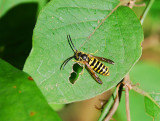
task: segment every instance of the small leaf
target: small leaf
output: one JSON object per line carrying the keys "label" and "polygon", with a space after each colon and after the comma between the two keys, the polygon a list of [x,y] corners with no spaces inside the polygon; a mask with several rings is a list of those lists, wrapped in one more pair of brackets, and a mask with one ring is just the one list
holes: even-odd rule
{"label": "small leaf", "polygon": [[[142,95],[140,95],[132,90],[129,93],[129,101],[130,109],[131,121],[152,121],[152,118],[148,115],[147,114],[145,111],[145,107],[144,98]],[[127,121],[126,113],[125,102],[125,93],[123,90],[121,100],[117,110],[113,118],[117,121]]]}
{"label": "small leaf", "polygon": [[38,88],[37,87],[33,79],[27,74],[18,70],[7,63],[0,59],[0,121],[29,121],[27,120],[34,121],[44,121],[44,119],[47,121],[61,121],[61,120],[57,114],[53,111],[47,103],[45,99]]}
{"label": "small leaf", "polygon": [[[36,26],[34,30],[33,39],[33,48],[26,62],[23,70],[32,75],[36,82],[39,87],[49,103],[67,103],[87,99],[95,96],[102,93],[116,85],[129,71],[139,58],[141,55],[141,47],[140,45],[143,39],[143,34],[142,29],[140,23],[138,19],[132,10],[127,7],[120,7],[110,16],[106,20],[95,32],[90,38],[89,41],[87,38],[95,29],[104,18],[119,4],[119,0],[106,0],[108,1],[100,0],[73,0],[75,1],[70,0],[66,1],[62,0],[54,0],[49,3],[41,12],[38,19]],[[73,52],[69,46],[66,36],[70,34],[73,42],[76,48],[87,53],[92,53],[99,49],[99,51],[94,55],[98,56],[108,58],[114,61],[116,63],[113,65],[105,63],[104,64],[109,67],[110,73],[108,77],[99,75],[103,82],[103,85],[98,84],[91,76],[85,68],[83,75],[80,76],[73,85],[69,82],[69,77],[74,62],[70,61],[68,63],[63,71],[59,69],[64,60],[69,57],[73,55]],[[86,43],[82,46],[85,41]]]}
{"label": "small leaf", "polygon": [[160,102],[160,93],[157,94],[151,94],[152,97],[155,101],[154,101],[147,97],[145,97],[145,105],[146,111],[150,116],[154,118],[154,121],[160,121],[160,105],[154,102],[156,101],[157,102],[157,101]]}

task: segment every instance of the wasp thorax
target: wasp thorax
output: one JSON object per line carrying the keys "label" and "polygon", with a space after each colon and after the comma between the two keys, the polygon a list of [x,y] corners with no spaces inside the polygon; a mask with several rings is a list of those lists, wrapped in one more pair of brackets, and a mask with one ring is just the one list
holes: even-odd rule
{"label": "wasp thorax", "polygon": [[88,56],[86,54],[82,54],[82,56],[81,56],[83,60],[86,60],[84,61],[88,60]]}
{"label": "wasp thorax", "polygon": [[77,52],[75,55],[75,58],[80,61],[88,61],[88,57],[85,53],[81,52]]}
{"label": "wasp thorax", "polygon": [[85,53],[81,52],[77,52],[75,55],[75,58],[80,61],[88,61],[88,57]]}

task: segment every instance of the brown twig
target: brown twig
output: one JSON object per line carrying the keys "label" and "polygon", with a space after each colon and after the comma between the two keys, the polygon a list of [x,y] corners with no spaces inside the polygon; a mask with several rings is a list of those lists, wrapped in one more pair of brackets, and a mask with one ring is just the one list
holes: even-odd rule
{"label": "brown twig", "polygon": [[125,87],[125,95],[126,109],[127,121],[131,121],[130,115],[129,100],[129,90],[132,89],[132,84],[129,78],[129,77],[128,73],[123,80],[123,81],[119,83],[116,89],[117,95],[114,101],[114,103],[112,107],[109,112],[109,113],[106,117],[104,121],[109,121],[112,117],[117,109],[119,104],[121,92],[118,91],[121,91],[122,91],[122,89],[122,88],[121,89],[121,90],[120,89],[120,87]]}
{"label": "brown twig", "polygon": [[104,120],[105,121],[110,121],[110,120],[116,111],[118,107],[119,103],[119,98],[120,97],[116,96],[114,103],[108,115],[107,116]]}
{"label": "brown twig", "polygon": [[125,90],[125,99],[126,107],[127,121],[131,121],[130,114],[129,101],[129,89],[126,85]]}
{"label": "brown twig", "polygon": [[144,3],[140,4],[136,4],[133,6],[138,7],[143,7],[147,5]]}
{"label": "brown twig", "polygon": [[135,4],[136,0],[131,0],[124,6],[128,6],[129,8],[138,7],[142,7],[146,5],[145,3],[139,4]]}
{"label": "brown twig", "polygon": [[[131,121],[130,113],[129,102],[129,90],[133,88],[134,89],[136,88],[137,84],[136,85],[132,85],[131,80],[130,82],[129,74],[127,74],[121,82],[117,85],[116,89],[113,94],[113,96],[114,94],[116,98],[111,100],[109,100],[108,104],[105,105],[101,115],[98,121],[102,121],[104,118],[104,121],[110,121],[112,117],[116,111],[118,107],[120,100],[123,89],[124,86],[125,88],[125,93],[126,109],[127,121]],[[106,117],[104,116],[107,115]]]}
{"label": "brown twig", "polygon": [[125,77],[123,82],[125,87],[125,99],[126,109],[127,121],[131,121],[130,113],[129,102],[129,90],[132,89],[132,85],[129,77],[129,75],[128,73]]}
{"label": "brown twig", "polygon": [[110,121],[112,117],[116,111],[118,107],[120,99],[120,96],[118,95],[122,95],[120,93],[122,92],[118,92],[123,90],[119,90],[120,88],[123,84],[122,82],[118,84],[116,88],[116,94],[117,94],[115,99],[113,105],[108,114],[104,120],[105,121]]}

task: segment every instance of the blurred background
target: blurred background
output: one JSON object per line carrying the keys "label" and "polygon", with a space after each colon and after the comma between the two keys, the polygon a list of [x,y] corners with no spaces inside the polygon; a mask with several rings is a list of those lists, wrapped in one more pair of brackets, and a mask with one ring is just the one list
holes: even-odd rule
{"label": "blurred background", "polygon": [[[32,44],[32,36],[37,17],[38,4],[34,3],[28,3],[26,4],[21,4],[14,7],[8,11],[5,15],[0,18],[0,58],[1,58],[19,69],[23,70],[23,66],[31,50]],[[143,24],[144,38],[142,45],[142,55],[139,61],[133,68],[130,73],[130,78],[133,83],[139,83],[141,88],[149,93],[154,93],[152,92],[160,93],[160,87],[159,89],[160,81],[160,0],[155,0],[155,1],[150,10]],[[108,91],[103,94],[88,100],[83,101],[65,105],[66,106],[60,105],[50,105],[54,108],[57,108],[59,114],[64,121],[96,121],[100,115],[101,111],[96,109],[95,106],[100,107],[107,101],[112,94],[110,93],[113,91]],[[130,107],[131,117],[132,121],[152,121],[151,117],[145,113],[145,107],[144,100],[143,96],[138,94],[133,91],[130,91]],[[119,107],[116,113],[113,118],[113,120],[120,121],[126,121],[125,107],[124,94],[123,95]],[[133,7],[133,10],[136,14],[138,18],[140,18],[146,6],[140,7]],[[144,2],[142,0],[138,0],[137,3],[148,3],[148,0],[144,0]]]}

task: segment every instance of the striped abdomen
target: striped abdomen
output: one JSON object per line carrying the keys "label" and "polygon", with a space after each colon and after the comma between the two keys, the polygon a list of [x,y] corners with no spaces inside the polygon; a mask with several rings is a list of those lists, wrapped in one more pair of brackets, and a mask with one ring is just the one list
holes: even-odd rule
{"label": "striped abdomen", "polygon": [[107,67],[97,59],[95,58],[90,58],[89,60],[89,64],[94,71],[100,74],[105,76],[109,76],[109,71]]}

